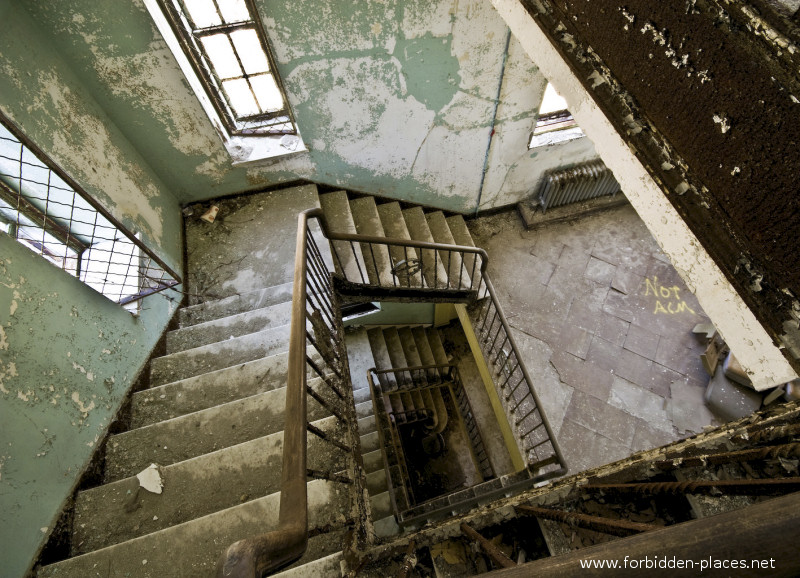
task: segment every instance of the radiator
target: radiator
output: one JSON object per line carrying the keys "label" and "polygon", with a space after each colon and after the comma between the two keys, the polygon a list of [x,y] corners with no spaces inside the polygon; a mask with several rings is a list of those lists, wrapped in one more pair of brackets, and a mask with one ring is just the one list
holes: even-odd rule
{"label": "radiator", "polygon": [[539,203],[543,212],[550,208],[587,200],[606,195],[613,195],[620,191],[620,186],[615,179],[611,171],[600,161],[594,161],[568,169],[551,172],[546,174],[540,188],[539,197]]}

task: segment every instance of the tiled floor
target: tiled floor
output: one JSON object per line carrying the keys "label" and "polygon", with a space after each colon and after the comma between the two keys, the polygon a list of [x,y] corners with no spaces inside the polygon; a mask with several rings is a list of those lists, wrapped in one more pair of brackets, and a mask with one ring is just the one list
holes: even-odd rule
{"label": "tiled floor", "polygon": [[640,450],[658,446],[700,431],[714,419],[702,400],[708,377],[699,361],[704,345],[691,331],[696,324],[709,320],[632,208],[626,206],[575,221],[526,232],[515,211],[475,220],[470,226],[477,243],[489,252],[489,271],[545,409],[572,472],[615,461]]}

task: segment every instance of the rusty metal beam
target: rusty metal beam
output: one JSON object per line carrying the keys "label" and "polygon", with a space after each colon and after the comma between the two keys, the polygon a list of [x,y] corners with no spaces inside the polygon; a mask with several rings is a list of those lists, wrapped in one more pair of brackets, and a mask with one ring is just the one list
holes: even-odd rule
{"label": "rusty metal beam", "polygon": [[761,447],[729,452],[725,452],[688,457],[678,457],[654,462],[655,467],[664,470],[676,469],[680,467],[689,467],[704,466],[708,464],[721,464],[778,458],[789,458],[800,457],[800,443]]}
{"label": "rusty metal beam", "polygon": [[[646,575],[655,578],[673,578],[677,575],[698,575],[701,562],[728,561],[739,560],[766,562],[765,569],[751,568],[708,570],[708,575],[735,575],[742,578],[751,576],[794,577],[800,575],[800,558],[797,554],[797,529],[800,525],[800,492],[769,500],[741,509],[687,522],[574,551],[563,555],[541,559],[513,568],[499,570],[488,574],[497,578],[527,578],[534,576],[553,578],[628,576]],[[672,566],[661,567],[656,563],[653,568],[631,568],[631,561],[653,560],[656,556],[665,562],[672,561]],[[591,561],[618,562],[619,570],[590,566]],[[676,570],[676,561],[688,561],[696,564],[693,569]]]}
{"label": "rusty metal beam", "polygon": [[538,517],[559,522],[564,522],[570,525],[617,536],[624,537],[661,528],[660,526],[614,519],[552,509],[521,505],[514,508],[518,514]]}
{"label": "rusty metal beam", "polygon": [[511,568],[518,565],[498,549],[495,545],[466,523],[462,522],[460,526],[462,533],[470,539],[478,543],[481,548],[489,557],[494,563],[503,568]]}
{"label": "rusty metal beam", "polygon": [[727,494],[748,495],[760,495],[800,491],[800,477],[789,477],[791,478],[765,479],[717,480],[695,480],[676,482],[657,482],[614,484],[587,484],[582,488],[589,491],[602,491],[610,494],[623,493],[635,493],[647,495],[666,493],[671,494],[714,494],[720,492]]}

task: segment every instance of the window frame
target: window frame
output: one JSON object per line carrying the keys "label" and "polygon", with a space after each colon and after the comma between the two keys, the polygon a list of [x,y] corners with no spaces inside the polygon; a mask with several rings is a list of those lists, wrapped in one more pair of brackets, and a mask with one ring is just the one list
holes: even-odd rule
{"label": "window frame", "polygon": [[[242,0],[248,10],[251,20],[237,23],[223,24],[205,28],[195,28],[190,15],[183,5],[183,0],[156,0],[192,69],[229,136],[238,136],[242,137],[261,136],[298,135],[294,114],[291,109],[283,82],[277,71],[274,55],[257,9],[253,0]],[[283,99],[283,107],[280,111],[260,113],[244,117],[237,117],[233,107],[226,95],[221,80],[215,72],[210,59],[203,49],[200,37],[215,33],[224,33],[247,28],[254,28],[269,65],[268,73],[274,81]],[[219,12],[218,0],[211,0]],[[242,66],[243,78],[249,78]],[[260,125],[250,126],[254,123],[263,123]],[[280,125],[286,128],[273,128]],[[184,20],[188,24],[189,28],[184,25]]]}
{"label": "window frame", "polygon": [[[531,149],[569,141],[585,136],[585,134],[567,108],[541,114],[537,110],[537,119],[533,130],[530,134],[528,141],[528,149]],[[545,92],[552,86],[549,81],[545,88]],[[539,109],[540,111],[544,103],[542,102]],[[568,133],[561,131],[571,131]],[[552,133],[562,133],[556,135]]]}
{"label": "window frame", "polygon": [[[20,168],[20,189],[16,190],[13,186],[0,179],[0,199],[33,225],[21,224],[19,216],[13,221],[0,214],[0,225],[5,225],[1,232],[68,274],[80,280],[84,285],[134,314],[138,313],[138,304],[145,297],[174,287],[182,283],[181,277],[141,241],[139,234],[129,230],[110,214],[103,206],[84,190],[56,163],[34,143],[11,121],[0,114],[0,124],[23,148],[20,153],[21,164],[30,164],[23,160],[26,149],[45,168],[61,180],[69,189],[56,186],[59,190],[72,194],[72,212],[68,224],[63,223],[64,216],[48,214],[47,206],[50,201],[50,176],[47,185],[48,191],[45,198],[33,197],[23,189],[22,181],[31,182],[28,178],[23,178]],[[119,273],[110,273],[111,267],[120,263],[113,261],[114,249],[109,250],[93,242],[96,238],[114,244],[119,241],[132,245],[138,253],[135,257],[132,252],[126,269],[136,268],[137,273],[135,285],[138,292],[123,295],[123,291],[105,291],[105,285],[116,286],[107,279],[97,288],[98,282],[93,278],[98,272],[90,270],[93,263],[105,263],[102,257],[95,260],[92,256],[92,251],[109,254],[106,275],[119,276]],[[125,238],[103,238],[92,236],[88,243],[81,238],[85,234],[74,232],[72,228],[74,210],[87,211],[86,207],[80,208],[76,204],[77,197]],[[36,239],[20,236],[18,227],[42,229],[43,235],[41,242]],[[63,256],[54,251],[55,245],[49,246],[44,234],[75,253],[75,257]],[[154,263],[163,275],[157,279],[147,276],[153,269]],[[45,208],[38,207],[32,200],[45,201]],[[129,286],[128,277],[130,273],[126,273],[122,288]],[[94,227],[110,228],[98,223],[96,216]],[[75,259],[73,266],[68,266],[67,259]],[[116,300],[111,295],[120,295]],[[133,264],[134,257],[139,263]]]}

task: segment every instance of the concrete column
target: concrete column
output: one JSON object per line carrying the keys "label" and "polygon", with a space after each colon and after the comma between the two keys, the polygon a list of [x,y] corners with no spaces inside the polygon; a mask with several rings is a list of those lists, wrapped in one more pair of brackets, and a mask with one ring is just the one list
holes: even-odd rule
{"label": "concrete column", "polygon": [[[606,165],[611,169],[631,203],[722,335],[758,390],[770,388],[796,378],[797,374],[765,329],[683,219],[646,168],[601,109],[548,37],[518,0],[492,0],[494,5],[530,57],[566,100],[572,114],[590,139]],[[596,82],[604,82],[599,74]]]}

